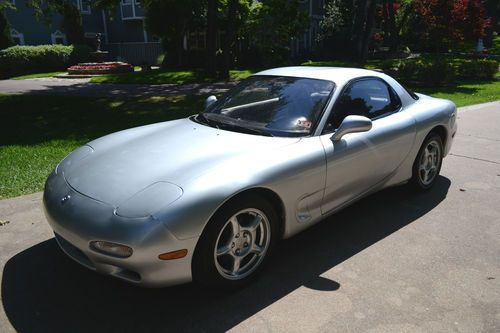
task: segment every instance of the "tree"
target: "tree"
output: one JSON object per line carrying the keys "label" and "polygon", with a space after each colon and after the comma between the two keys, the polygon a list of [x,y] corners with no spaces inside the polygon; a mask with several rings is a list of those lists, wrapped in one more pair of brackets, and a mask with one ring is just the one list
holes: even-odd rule
{"label": "tree", "polygon": [[385,33],[391,51],[394,52],[397,50],[398,39],[399,35],[396,28],[395,9],[396,5],[399,9],[399,4],[395,4],[393,0],[386,0],[383,2],[383,6],[385,25]]}
{"label": "tree", "polygon": [[235,48],[239,39],[244,35],[244,26],[248,23],[249,15],[252,9],[252,0],[222,0],[218,18],[219,24],[224,31],[225,32],[222,39],[222,66],[220,70],[220,77],[223,79],[229,79],[229,70],[233,64],[235,56]]}
{"label": "tree", "polygon": [[10,30],[10,26],[5,14],[5,10],[8,9],[12,9],[12,1],[0,0],[0,50],[8,47],[14,44],[11,37]]}
{"label": "tree", "polygon": [[217,66],[216,51],[217,22],[218,0],[208,0],[207,9],[206,49],[206,60],[207,58],[206,71],[208,76],[214,78],[216,75]]}
{"label": "tree", "polygon": [[369,40],[372,34],[372,31],[375,15],[377,0],[358,0],[356,4],[356,9],[354,17],[353,26],[351,37],[352,54],[355,60],[361,63],[366,62],[368,54],[368,46]]}
{"label": "tree", "polygon": [[486,16],[489,17],[490,23],[489,27],[486,30],[485,42],[485,46],[489,48],[493,45],[493,31],[500,31],[500,1],[496,0],[486,0],[485,4]]}
{"label": "tree", "polygon": [[485,29],[489,26],[489,21],[485,15],[484,6],[482,0],[414,0],[413,4],[415,12],[420,15],[424,33],[422,36],[422,41],[424,45],[432,48],[437,51],[442,51],[447,49],[452,42],[461,41],[465,39],[476,39],[485,35]]}
{"label": "tree", "polygon": [[185,58],[186,54],[185,45],[185,36],[190,31],[199,30],[201,26],[202,10],[202,2],[195,0],[186,0],[182,1],[174,0],[146,0],[142,2],[146,13],[146,26],[149,31],[161,37],[163,42],[163,47],[167,54],[162,65],[177,68],[182,67],[186,65]]}
{"label": "tree", "polygon": [[61,30],[65,32],[68,38],[69,43],[74,44],[80,44],[84,42],[84,33],[81,16],[80,12],[73,2],[65,0],[25,0],[26,6],[34,10],[34,15],[36,19],[46,22],[47,24],[50,23],[52,13],[57,13],[63,16]]}
{"label": "tree", "polygon": [[322,40],[328,37],[330,37],[336,32],[341,30],[349,20],[346,14],[346,10],[347,6],[340,0],[331,0],[325,3],[324,8],[325,13],[320,23],[321,32],[319,34],[319,39]]}
{"label": "tree", "polygon": [[286,62],[290,54],[290,44],[291,38],[297,36],[305,31],[308,21],[307,15],[300,10],[298,4],[298,0],[269,0],[261,3],[259,2],[253,4],[246,29],[246,35],[249,40],[249,47],[256,49],[261,58],[260,61],[261,65],[268,66],[278,65]]}
{"label": "tree", "polygon": [[77,7],[71,3],[65,2],[62,6],[61,12],[63,16],[62,25],[62,29],[66,34],[69,44],[82,44],[85,42],[84,37],[84,31],[83,27],[81,14]]}
{"label": "tree", "polygon": [[350,57],[361,63],[366,61],[368,53],[368,47],[372,33],[378,0],[358,0],[354,1],[344,0],[331,0],[325,4],[325,16],[321,23],[322,32],[320,36],[324,37],[333,36],[337,32],[341,34],[334,40],[338,44],[343,44],[348,43],[350,49],[348,53]]}

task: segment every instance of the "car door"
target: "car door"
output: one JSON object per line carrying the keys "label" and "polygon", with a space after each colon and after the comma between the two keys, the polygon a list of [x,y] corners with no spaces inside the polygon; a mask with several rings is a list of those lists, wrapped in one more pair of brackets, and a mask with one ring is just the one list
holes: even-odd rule
{"label": "car door", "polygon": [[[324,214],[351,200],[355,199],[392,175],[408,154],[412,146],[416,131],[414,118],[402,108],[400,98],[386,82],[379,78],[369,78],[353,80],[345,86],[334,105],[320,138],[325,150],[327,164],[326,184],[321,209]],[[331,137],[342,121],[347,115],[361,115],[372,119],[372,129],[366,132],[345,134],[339,141],[332,141]]]}

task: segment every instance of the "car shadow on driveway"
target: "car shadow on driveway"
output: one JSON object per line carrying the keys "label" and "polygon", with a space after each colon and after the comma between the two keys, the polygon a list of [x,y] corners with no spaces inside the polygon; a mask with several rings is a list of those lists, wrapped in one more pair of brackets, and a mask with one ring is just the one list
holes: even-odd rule
{"label": "car shadow on driveway", "polygon": [[433,189],[425,193],[414,193],[404,186],[388,189],[368,197],[296,236],[279,244],[269,264],[257,280],[246,288],[230,293],[205,289],[193,284],[161,289],[144,289],[89,271],[65,256],[59,249],[54,239],[47,240],[21,252],[10,259],[4,267],[2,285],[2,300],[6,314],[14,328],[20,332],[129,332],[226,331],[302,286],[332,293],[343,286],[319,275],[416,220],[430,211],[445,199],[450,185],[450,180],[440,175]]}

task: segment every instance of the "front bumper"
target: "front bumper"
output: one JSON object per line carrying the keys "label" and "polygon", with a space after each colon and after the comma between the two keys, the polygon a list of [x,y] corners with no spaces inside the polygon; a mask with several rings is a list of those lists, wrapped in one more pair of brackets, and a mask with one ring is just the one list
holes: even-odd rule
{"label": "front bumper", "polygon": [[[152,287],[160,287],[184,283],[192,280],[191,269],[192,256],[197,242],[197,238],[182,240],[177,239],[161,222],[150,217],[137,219],[124,218],[116,215],[112,206],[80,194],[69,186],[61,175],[52,173],[46,183],[44,195],[44,205],[46,217],[55,234],[58,244],[67,255],[84,266],[100,273],[107,274],[137,285]],[[126,245],[133,249],[132,255],[127,258],[119,258],[97,252],[89,247],[90,241],[101,240]],[[179,259],[165,261],[158,258],[159,254],[174,251],[187,248],[188,252],[186,257]]]}

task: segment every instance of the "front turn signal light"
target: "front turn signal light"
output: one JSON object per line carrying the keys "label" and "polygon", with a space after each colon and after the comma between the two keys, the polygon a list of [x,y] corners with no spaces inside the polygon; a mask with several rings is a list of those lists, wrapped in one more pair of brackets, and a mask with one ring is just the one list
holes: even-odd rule
{"label": "front turn signal light", "polygon": [[187,249],[180,249],[182,250],[178,250],[161,254],[158,257],[159,259],[164,260],[169,260],[178,259],[182,258],[186,256],[188,252]]}

